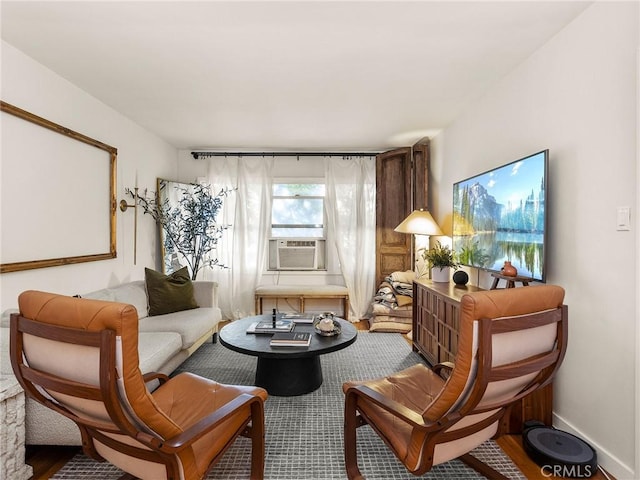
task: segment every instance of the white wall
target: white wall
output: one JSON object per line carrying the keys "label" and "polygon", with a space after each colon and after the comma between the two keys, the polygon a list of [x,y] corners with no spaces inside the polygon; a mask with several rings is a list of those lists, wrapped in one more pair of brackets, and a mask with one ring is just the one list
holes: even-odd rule
{"label": "white wall", "polygon": [[[1,60],[2,100],[30,112],[110,145],[118,148],[117,171],[117,200],[124,198],[124,188],[134,186],[137,171],[139,187],[155,190],[156,177],[171,177],[177,174],[177,150],[45,67],[4,41],[1,45]],[[137,265],[133,265],[133,210],[123,213],[117,209],[117,259],[1,274],[0,279],[0,311],[17,306],[17,294],[27,289],[37,289],[65,294],[83,293],[126,281],[144,278],[144,267],[159,268],[156,250],[157,235],[155,225],[151,218],[139,212],[138,229]],[[73,205],[61,205],[80,226],[83,218],[75,218]],[[50,178],[54,182],[82,181],[82,179]],[[30,201],[26,196],[19,201]]]}
{"label": "white wall", "polygon": [[[636,332],[635,336],[636,340],[636,353],[635,370],[636,386],[635,439],[636,451],[640,446],[640,412],[637,411],[640,404],[640,294],[636,293],[636,303],[635,318]],[[636,166],[636,185],[640,187],[640,134],[637,132],[640,127],[640,8],[638,8],[637,13],[638,36],[637,41],[638,43],[636,61]],[[636,287],[640,285],[640,255],[637,254],[635,260],[636,282]],[[640,210],[640,196],[636,186],[636,203],[635,215],[636,223]],[[636,453],[635,466],[635,472],[640,472],[640,454]],[[640,253],[640,235],[636,234],[636,242],[635,251]]]}
{"label": "white wall", "polygon": [[[548,283],[562,285],[566,290],[566,302],[569,307],[569,345],[566,357],[554,387],[554,416],[556,426],[577,434],[596,447],[600,463],[619,479],[638,478],[639,472],[634,472],[639,446],[635,445],[634,423],[638,414],[635,393],[636,346],[635,317],[638,286],[634,267],[637,263],[637,212],[633,212],[631,232],[616,232],[616,206],[637,206],[636,121],[636,83],[638,38],[638,3],[596,3],[494,87],[490,92],[462,114],[432,142],[432,181],[436,219],[443,222],[452,210],[452,183],[546,148],[550,148]],[[480,285],[488,289],[488,277],[480,276]]]}

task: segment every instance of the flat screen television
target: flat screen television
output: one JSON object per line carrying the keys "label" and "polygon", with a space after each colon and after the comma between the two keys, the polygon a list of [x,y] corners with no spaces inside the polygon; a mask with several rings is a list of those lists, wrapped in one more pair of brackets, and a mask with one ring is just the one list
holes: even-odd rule
{"label": "flat screen television", "polygon": [[545,282],[545,257],[547,241],[547,203],[548,149],[455,183],[453,187],[453,248],[460,264],[498,273],[507,261],[517,268],[519,276],[527,277]]}

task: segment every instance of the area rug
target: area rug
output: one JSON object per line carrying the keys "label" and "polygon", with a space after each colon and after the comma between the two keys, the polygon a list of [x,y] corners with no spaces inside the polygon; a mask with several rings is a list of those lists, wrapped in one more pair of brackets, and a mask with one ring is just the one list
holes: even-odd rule
{"label": "area rug", "polygon": [[[371,379],[392,373],[422,361],[398,333],[372,333],[360,331],[356,342],[347,349],[321,356],[324,382],[319,389],[309,394],[295,397],[269,397],[265,405],[266,449],[265,466],[265,480],[330,480],[346,478],[343,454],[343,412],[344,396],[340,387],[344,381]],[[421,477],[410,475],[369,426],[358,429],[358,453],[361,472],[370,480],[422,479],[480,479],[485,478],[456,459],[438,467]],[[187,371],[224,383],[253,385],[256,358],[230,351],[217,343],[204,345],[189,358],[176,372]],[[209,474],[208,479],[248,479],[250,471],[250,441],[240,437]],[[79,453],[52,478],[68,480],[115,480],[124,472],[106,463],[98,463]],[[526,479],[494,441],[488,441],[471,453],[511,479]]]}

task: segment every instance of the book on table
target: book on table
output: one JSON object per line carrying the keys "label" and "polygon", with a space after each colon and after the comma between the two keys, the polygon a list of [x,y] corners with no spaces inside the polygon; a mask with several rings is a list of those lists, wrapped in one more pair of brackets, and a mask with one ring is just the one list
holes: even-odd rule
{"label": "book on table", "polygon": [[299,332],[293,331],[291,332],[282,332],[274,333],[272,337],[270,342],[270,346],[274,347],[285,346],[290,346],[305,347],[310,345],[311,337],[311,332]]}
{"label": "book on table", "polygon": [[278,319],[275,323],[275,328],[273,320],[255,322],[251,324],[247,330],[247,333],[266,333],[287,332],[291,332],[295,324],[292,320]]}
{"label": "book on table", "polygon": [[317,316],[311,313],[298,313],[294,312],[292,313],[284,313],[282,317],[284,319],[291,320],[297,324],[312,324]]}

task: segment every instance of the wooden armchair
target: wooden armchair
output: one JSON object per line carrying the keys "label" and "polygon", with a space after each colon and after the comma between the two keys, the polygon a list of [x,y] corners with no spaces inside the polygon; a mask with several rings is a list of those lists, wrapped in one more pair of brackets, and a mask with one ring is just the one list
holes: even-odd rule
{"label": "wooden armchair", "polygon": [[368,423],[412,474],[422,475],[436,465],[458,458],[489,478],[502,479],[506,477],[467,453],[489,439],[499,436],[501,421],[513,403],[549,383],[563,360],[567,343],[567,307],[563,305],[564,290],[557,285],[477,292],[464,295],[461,302],[458,351],[453,367],[444,367],[450,374],[444,378],[437,374],[441,366],[433,370],[418,364],[386,378],[363,382],[348,382],[343,385],[345,396],[345,424],[344,441],[346,469],[349,479],[363,479],[357,464],[356,429]]}
{"label": "wooden armchair", "polygon": [[[266,391],[256,387],[223,385],[188,373],[182,373],[170,379],[162,374],[141,375],[138,364],[138,319],[136,309],[131,305],[69,297],[29,290],[19,296],[20,313],[11,316],[11,361],[14,372],[27,394],[46,406],[73,420],[81,431],[84,453],[100,461],[107,460],[132,476],[144,479],[202,479],[239,435],[250,437],[252,443],[251,478],[262,479],[264,468],[264,402],[267,397]],[[147,388],[146,382],[159,378],[160,385],[152,394]]]}

